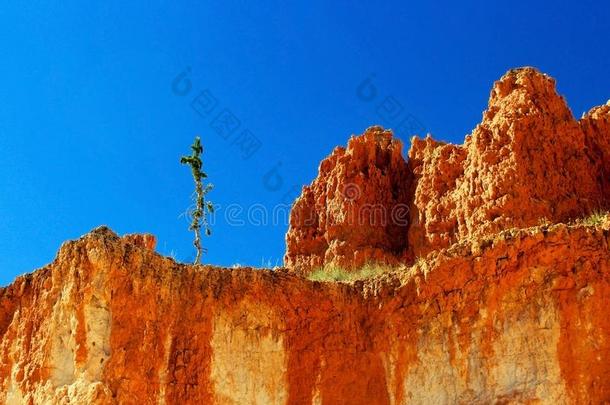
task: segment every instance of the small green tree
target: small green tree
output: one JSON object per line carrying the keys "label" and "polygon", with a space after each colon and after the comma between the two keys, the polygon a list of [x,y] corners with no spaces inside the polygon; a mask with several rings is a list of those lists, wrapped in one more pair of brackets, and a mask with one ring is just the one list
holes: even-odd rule
{"label": "small green tree", "polygon": [[189,156],[183,156],[180,160],[181,164],[185,164],[190,166],[195,184],[195,192],[193,196],[195,201],[195,205],[192,211],[192,220],[189,229],[193,231],[195,235],[194,244],[196,251],[196,257],[194,263],[199,265],[201,258],[202,252],[206,250],[202,248],[201,241],[201,229],[203,228],[207,236],[211,236],[211,230],[207,218],[207,213],[212,214],[214,211],[213,203],[205,198],[208,192],[212,190],[213,185],[210,183],[204,185],[202,180],[208,177],[206,173],[202,170],[203,165],[201,158],[203,151],[200,138],[196,137],[191,147],[193,153]]}

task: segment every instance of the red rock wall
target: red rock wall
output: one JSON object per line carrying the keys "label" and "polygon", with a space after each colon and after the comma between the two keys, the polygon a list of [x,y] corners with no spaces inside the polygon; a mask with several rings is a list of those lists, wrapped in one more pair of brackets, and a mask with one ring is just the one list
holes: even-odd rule
{"label": "red rock wall", "polygon": [[610,100],[606,105],[593,108],[593,109],[583,116],[579,122],[581,128],[585,135],[585,139],[587,147],[587,152],[591,159],[596,165],[590,170],[597,175],[597,180],[601,185],[603,194],[606,198],[606,203],[602,205],[606,208],[608,197],[610,194]]}
{"label": "red rock wall", "polygon": [[179,265],[148,250],[147,245],[102,229],[63,246],[54,263],[0,291],[0,402],[10,404],[50,404],[73,403],[108,404],[368,404],[443,403],[601,403],[610,399],[610,322],[605,310],[610,304],[610,234],[607,223],[601,228],[556,226],[504,233],[478,242],[465,242],[435,253],[410,270],[355,284],[311,282],[288,273],[245,269],[234,270]]}
{"label": "red rock wall", "polygon": [[310,186],[305,186],[302,193],[293,206],[290,219],[290,230],[287,235],[287,252],[285,260],[289,267],[311,269],[331,262],[342,266],[357,267],[371,261],[396,263],[405,256],[407,248],[408,202],[408,189],[411,179],[406,162],[402,156],[402,143],[380,127],[371,127],[362,136],[350,138],[347,149],[337,147],[330,156],[321,162],[318,177]]}

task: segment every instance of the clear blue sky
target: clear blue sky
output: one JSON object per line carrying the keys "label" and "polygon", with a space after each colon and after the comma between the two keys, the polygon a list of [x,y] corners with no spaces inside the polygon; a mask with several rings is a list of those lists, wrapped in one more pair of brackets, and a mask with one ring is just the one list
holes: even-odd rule
{"label": "clear blue sky", "polygon": [[[151,232],[158,237],[158,250],[182,260],[192,259],[191,235],[181,214],[188,207],[192,186],[189,170],[177,162],[198,133],[205,144],[205,167],[216,187],[210,197],[222,207],[215,221],[212,237],[205,240],[209,252],[204,261],[222,265],[280,263],[284,250],[285,220],[265,222],[260,213],[296,196],[293,189],[313,180],[320,160],[350,136],[377,122],[394,128],[403,117],[417,120],[418,132],[428,131],[438,138],[457,143],[480,121],[492,83],[510,68],[530,64],[554,76],[576,115],[610,99],[610,2],[593,2],[396,2],[310,1],[298,5],[293,2],[174,1],[94,2],[4,1],[0,7],[0,47],[2,51],[0,96],[0,285],[51,261],[63,240],[75,238],[104,223],[120,233]],[[190,86],[172,86],[175,77],[188,67]],[[260,146],[247,160],[244,139],[257,139]],[[360,83],[370,77],[377,93],[357,93]],[[389,104],[381,104],[389,98],[403,107],[388,118]],[[408,148],[409,128],[399,131]]]}

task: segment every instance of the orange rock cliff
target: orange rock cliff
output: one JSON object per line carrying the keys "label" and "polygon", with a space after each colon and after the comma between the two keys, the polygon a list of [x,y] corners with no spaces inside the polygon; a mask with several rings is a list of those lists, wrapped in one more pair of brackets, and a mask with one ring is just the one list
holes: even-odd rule
{"label": "orange rock cliff", "polygon": [[[483,120],[461,146],[414,138],[407,162],[402,156],[402,143],[380,127],[371,127],[321,163],[318,177],[295,202],[287,235],[286,270],[227,269],[179,264],[154,252],[155,240],[151,235],[118,236],[104,226],[62,246],[54,262],[0,290],[0,404],[304,404],[605,403],[610,398],[610,217],[598,213],[608,209],[610,194],[610,104],[594,108],[577,122],[555,89],[553,80],[531,68],[512,70],[495,83]],[[338,265],[350,271],[370,261],[391,264],[396,270],[357,282],[313,282],[302,276],[321,266]]]}

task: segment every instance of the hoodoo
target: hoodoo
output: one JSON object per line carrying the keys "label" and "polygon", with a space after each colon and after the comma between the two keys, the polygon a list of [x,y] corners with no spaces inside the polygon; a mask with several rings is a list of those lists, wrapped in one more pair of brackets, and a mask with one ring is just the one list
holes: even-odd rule
{"label": "hoodoo", "polygon": [[409,263],[431,252],[473,236],[489,235],[506,229],[533,226],[543,221],[566,222],[608,208],[610,194],[610,114],[608,105],[595,108],[577,122],[565,101],[557,92],[552,78],[530,67],[510,70],[494,84],[482,122],[467,136],[463,145],[448,144],[434,140],[429,136],[424,139],[413,137],[406,164],[401,156],[401,142],[381,127],[373,127],[349,141],[347,149],[338,148],[320,165],[319,174],[312,184],[304,188],[293,209],[287,238],[286,264],[297,271],[306,273],[329,264],[338,264],[347,268],[357,268],[367,261],[389,262],[404,261]]}

